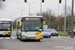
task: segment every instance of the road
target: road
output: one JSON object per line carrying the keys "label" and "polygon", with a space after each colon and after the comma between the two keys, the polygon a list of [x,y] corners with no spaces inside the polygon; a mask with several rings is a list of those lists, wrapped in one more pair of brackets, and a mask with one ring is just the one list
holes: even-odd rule
{"label": "road", "polygon": [[44,38],[43,42],[33,41],[21,41],[16,38],[16,32],[14,31],[11,37],[0,37],[0,50],[75,50],[75,38],[65,37],[60,37],[62,36],[48,38]]}

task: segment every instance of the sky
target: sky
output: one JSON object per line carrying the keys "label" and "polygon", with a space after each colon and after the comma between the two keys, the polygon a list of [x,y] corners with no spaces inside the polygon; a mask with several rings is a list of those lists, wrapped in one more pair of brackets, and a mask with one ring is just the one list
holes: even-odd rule
{"label": "sky", "polygon": [[[24,15],[28,15],[29,13],[29,5],[27,4],[28,2],[29,4],[32,3],[30,6],[30,13],[34,14],[34,15],[38,13],[39,11],[40,13],[40,0],[27,0],[27,2],[27,3],[25,3],[24,0],[6,0],[6,1],[2,3],[5,5],[4,10],[0,10],[0,18],[8,18],[12,19],[12,13],[13,15],[13,20],[21,16],[21,11],[22,9],[23,11],[23,17]],[[42,12],[47,11],[47,9],[51,9],[53,13],[57,16],[58,16],[58,2],[59,4],[59,15],[63,14],[61,13],[64,12],[63,8],[65,5],[65,0],[62,0],[62,3],[60,5],[59,0],[45,0],[43,4],[42,2]],[[67,2],[67,6],[70,6],[71,8],[72,4],[72,0],[66,0]],[[23,10],[23,9],[24,9],[25,10]]]}

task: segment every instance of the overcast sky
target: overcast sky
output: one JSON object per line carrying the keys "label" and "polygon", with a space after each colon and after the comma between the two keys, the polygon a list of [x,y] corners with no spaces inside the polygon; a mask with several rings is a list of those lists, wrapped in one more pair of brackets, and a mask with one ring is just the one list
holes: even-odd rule
{"label": "overcast sky", "polygon": [[[27,0],[27,2],[26,4],[24,1],[25,0],[5,0],[7,1],[3,2],[5,6],[4,9],[5,10],[0,10],[0,17],[5,18],[11,18],[12,16],[10,13],[15,14],[13,16],[13,20],[14,19],[18,17],[20,17],[21,13],[21,12],[22,11],[17,8],[24,9],[23,14],[24,15],[28,15],[29,13],[29,5],[27,3],[32,3],[33,2],[35,3],[31,4],[30,9],[30,13],[34,14],[34,15],[39,12],[40,12],[40,0]],[[44,4],[43,2],[42,5],[42,12],[46,11],[47,9],[51,9],[55,14],[57,17],[58,13],[58,4],[59,0],[45,0]],[[65,0],[62,0],[62,3],[59,5],[60,9],[60,11],[59,9],[60,14],[64,11],[63,8],[65,4]],[[67,6],[70,6],[71,8],[72,3],[71,5],[72,0],[67,0]]]}

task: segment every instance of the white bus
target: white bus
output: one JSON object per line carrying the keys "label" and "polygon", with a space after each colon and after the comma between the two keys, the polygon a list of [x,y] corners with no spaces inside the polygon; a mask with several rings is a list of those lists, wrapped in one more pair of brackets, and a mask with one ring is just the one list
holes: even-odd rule
{"label": "white bus", "polygon": [[0,35],[5,36],[9,36],[10,38],[11,34],[12,30],[11,31],[12,23],[11,19],[0,19]]}
{"label": "white bus", "polygon": [[22,42],[22,40],[27,40],[31,39],[32,40],[43,41],[43,34],[41,33],[43,30],[43,24],[45,24],[45,22],[42,17],[43,16],[26,16],[22,17],[16,20],[16,35],[18,40],[19,38]]}

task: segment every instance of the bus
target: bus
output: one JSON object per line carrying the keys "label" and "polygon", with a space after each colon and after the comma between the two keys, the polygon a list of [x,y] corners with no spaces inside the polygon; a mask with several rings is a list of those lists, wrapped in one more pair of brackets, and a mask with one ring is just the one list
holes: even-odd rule
{"label": "bus", "polygon": [[12,22],[11,19],[0,19],[0,35],[2,36],[6,36],[10,37],[11,35],[12,29],[11,31],[12,26]]}
{"label": "bus", "polygon": [[30,40],[28,39],[32,40],[43,41],[43,35],[42,30],[43,32],[43,24],[45,24],[45,22],[42,17],[43,16],[26,16],[22,17],[16,20],[16,33],[17,39],[20,39],[21,41],[24,40]]}

